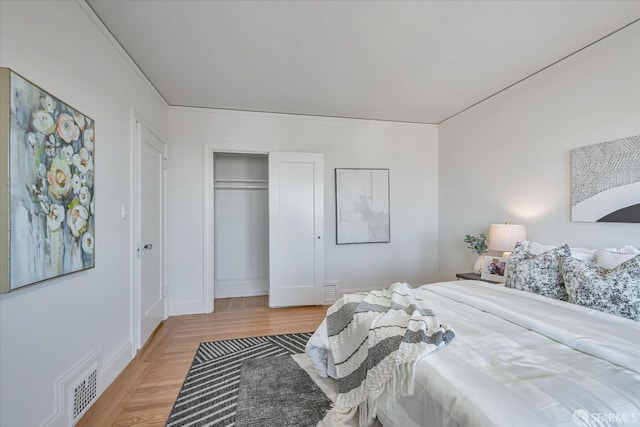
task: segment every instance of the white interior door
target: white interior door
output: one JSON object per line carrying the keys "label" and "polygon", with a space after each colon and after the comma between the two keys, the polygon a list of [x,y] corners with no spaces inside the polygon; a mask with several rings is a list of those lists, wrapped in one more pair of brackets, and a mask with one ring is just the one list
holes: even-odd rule
{"label": "white interior door", "polygon": [[323,303],[324,268],[324,154],[273,152],[269,154],[269,274],[270,279],[269,294],[269,307],[318,305]]}
{"label": "white interior door", "polygon": [[140,334],[139,349],[143,346],[155,329],[165,317],[165,298],[163,274],[163,223],[164,219],[163,182],[163,170],[164,146],[160,140],[142,125],[138,124],[140,141],[140,255]]}

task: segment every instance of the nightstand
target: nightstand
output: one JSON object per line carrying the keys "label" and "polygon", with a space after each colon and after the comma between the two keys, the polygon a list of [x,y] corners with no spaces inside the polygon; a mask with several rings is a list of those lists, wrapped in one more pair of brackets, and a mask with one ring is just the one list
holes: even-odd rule
{"label": "nightstand", "polygon": [[489,280],[483,279],[482,280],[481,275],[473,273],[457,273],[456,276],[457,280],[478,280],[494,284],[504,285],[504,283]]}

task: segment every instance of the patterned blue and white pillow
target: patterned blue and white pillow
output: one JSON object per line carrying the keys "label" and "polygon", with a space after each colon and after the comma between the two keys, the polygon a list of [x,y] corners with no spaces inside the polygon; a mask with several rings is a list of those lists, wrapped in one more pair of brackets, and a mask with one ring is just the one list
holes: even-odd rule
{"label": "patterned blue and white pillow", "polygon": [[560,267],[570,302],[630,319],[640,321],[640,254],[609,270],[591,262],[584,262],[568,257],[561,259]]}
{"label": "patterned blue and white pillow", "polygon": [[507,273],[505,281],[505,287],[518,289],[534,293],[556,299],[567,300],[567,296],[559,269],[559,261],[561,256],[571,256],[570,248],[566,244],[539,254],[529,253],[527,249],[522,243],[518,243],[508,260],[508,264]]}

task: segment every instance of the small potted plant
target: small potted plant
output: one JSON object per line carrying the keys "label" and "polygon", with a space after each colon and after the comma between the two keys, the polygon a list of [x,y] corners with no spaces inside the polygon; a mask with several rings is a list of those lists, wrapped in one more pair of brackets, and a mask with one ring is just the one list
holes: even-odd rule
{"label": "small potted plant", "polygon": [[480,234],[479,236],[467,235],[465,237],[464,242],[468,244],[468,248],[471,249],[472,253],[476,254],[477,258],[474,267],[474,273],[478,274],[482,274],[483,264],[483,258],[482,254],[486,253],[488,250],[486,240],[487,242],[487,238],[486,234]]}

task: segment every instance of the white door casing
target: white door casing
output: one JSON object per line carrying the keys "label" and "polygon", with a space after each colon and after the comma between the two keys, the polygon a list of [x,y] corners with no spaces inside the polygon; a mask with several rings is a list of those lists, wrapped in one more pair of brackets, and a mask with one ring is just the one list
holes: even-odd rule
{"label": "white door casing", "polygon": [[313,305],[323,304],[324,263],[324,155],[316,153],[304,153],[270,152],[269,157],[269,261],[270,274],[269,307]]}
{"label": "white door casing", "polygon": [[137,220],[137,245],[138,275],[134,303],[136,331],[134,331],[136,349],[142,348],[154,330],[165,318],[166,293],[165,289],[164,258],[164,177],[165,147],[161,140],[144,125],[136,123],[137,139],[137,168],[138,186],[136,194]]}

